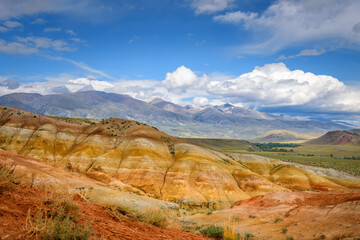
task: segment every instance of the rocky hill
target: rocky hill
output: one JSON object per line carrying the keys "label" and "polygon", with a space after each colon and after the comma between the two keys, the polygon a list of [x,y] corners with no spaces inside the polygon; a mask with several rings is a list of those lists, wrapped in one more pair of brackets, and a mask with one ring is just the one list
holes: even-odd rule
{"label": "rocky hill", "polygon": [[177,203],[186,208],[201,207],[220,208],[229,206],[235,201],[270,192],[285,192],[293,190],[310,189],[325,191],[360,187],[360,183],[355,179],[347,179],[340,181],[326,178],[291,165],[287,165],[278,160],[256,160],[248,161],[248,157],[240,155],[228,155],[196,146],[161,132],[154,128],[135,121],[113,118],[104,120],[97,123],[93,122],[87,125],[71,123],[64,120],[48,117],[7,107],[0,107],[0,149],[37,159],[52,166],[74,172],[78,172],[112,187],[115,183],[120,188],[153,198]]}
{"label": "rocky hill", "polygon": [[226,104],[219,106],[208,106],[201,108],[184,107],[159,99],[155,99],[149,103],[134,99],[126,95],[93,91],[66,93],[59,94],[45,95],[25,93],[16,93],[3,96],[0,97],[0,105],[16,108],[40,114],[64,117],[83,118],[93,118],[98,120],[113,117],[139,121],[156,127],[169,134],[180,137],[226,138],[237,139],[250,139],[271,130],[282,129],[300,132],[320,132],[324,133],[330,130],[349,129],[349,126],[332,122],[323,122],[312,120],[307,121],[292,119],[264,113],[249,109],[234,106],[230,104]]}
{"label": "rocky hill", "polygon": [[304,134],[306,133],[300,133],[288,130],[273,130],[265,133],[257,137],[252,139],[253,142],[282,142],[293,141],[306,140],[313,139],[321,135],[321,133],[310,133]]}
{"label": "rocky hill", "polygon": [[311,140],[306,143],[311,144],[325,145],[328,144],[332,145],[347,144],[360,145],[360,135],[354,131],[331,131],[318,138]]}

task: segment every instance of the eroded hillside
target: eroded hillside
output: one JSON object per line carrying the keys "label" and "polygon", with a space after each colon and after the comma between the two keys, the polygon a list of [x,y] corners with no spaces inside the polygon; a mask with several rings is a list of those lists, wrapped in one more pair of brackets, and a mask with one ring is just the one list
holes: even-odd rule
{"label": "eroded hillside", "polygon": [[277,162],[250,161],[240,155],[233,156],[199,147],[173,137],[161,132],[154,128],[135,121],[120,119],[109,119],[87,125],[81,125],[20,110],[1,106],[0,131],[0,147],[7,151],[34,158],[56,167],[80,173],[86,176],[116,187],[154,198],[177,203],[184,207],[209,207],[218,208],[229,207],[233,202],[261,194],[276,192],[287,192],[293,190],[309,189],[325,191],[332,190],[341,190],[360,187],[358,180],[350,179],[340,181],[336,178],[327,178],[294,166],[279,167]]}

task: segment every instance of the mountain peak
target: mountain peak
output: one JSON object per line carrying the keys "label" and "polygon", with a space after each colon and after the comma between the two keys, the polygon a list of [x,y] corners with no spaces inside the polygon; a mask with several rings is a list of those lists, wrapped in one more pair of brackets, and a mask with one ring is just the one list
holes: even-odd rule
{"label": "mountain peak", "polygon": [[147,103],[154,105],[159,103],[168,102],[160,98],[154,98]]}

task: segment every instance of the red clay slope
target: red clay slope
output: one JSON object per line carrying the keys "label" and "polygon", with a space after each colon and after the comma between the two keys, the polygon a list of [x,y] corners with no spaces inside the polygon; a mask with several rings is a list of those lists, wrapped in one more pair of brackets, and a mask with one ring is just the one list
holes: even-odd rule
{"label": "red clay slope", "polygon": [[[84,223],[89,220],[92,221],[92,225],[96,232],[97,237],[102,237],[102,239],[116,239],[136,240],[140,239],[159,240],[177,239],[180,240],[204,240],[208,238],[195,234],[171,228],[158,228],[151,225],[145,225],[121,216],[121,222],[108,212],[102,207],[97,205],[84,202],[79,197],[75,197],[75,202],[79,207],[82,217],[80,222]],[[40,205],[42,199],[46,199],[47,193],[37,189],[19,186],[12,190],[4,193],[0,195],[0,239],[30,239],[26,235],[24,229],[27,213],[30,208],[34,213]]]}

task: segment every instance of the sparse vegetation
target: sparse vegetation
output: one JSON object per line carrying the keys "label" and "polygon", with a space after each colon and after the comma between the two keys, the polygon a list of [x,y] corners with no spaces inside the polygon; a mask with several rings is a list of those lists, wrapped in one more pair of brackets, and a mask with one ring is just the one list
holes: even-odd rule
{"label": "sparse vegetation", "polygon": [[293,240],[295,239],[291,236],[288,236],[284,239],[287,240]]}
{"label": "sparse vegetation", "polygon": [[254,215],[249,215],[248,217],[253,219],[257,217]]}
{"label": "sparse vegetation", "polygon": [[320,237],[321,239],[325,239],[327,237],[323,234],[321,234]]}
{"label": "sparse vegetation", "polygon": [[116,205],[118,206],[113,206],[109,207],[112,214],[114,214],[118,219],[119,215],[119,214],[138,221],[149,224],[159,227],[166,227],[167,223],[167,219],[164,213],[160,210],[152,209],[148,209],[144,211],[140,211],[130,206],[121,205]]}
{"label": "sparse vegetation", "polygon": [[26,221],[25,229],[29,237],[35,236],[37,238],[51,240],[59,240],[57,239],[72,240],[74,239],[79,240],[88,240],[93,231],[91,223],[79,224],[78,221],[80,214],[78,211],[78,206],[70,199],[68,198],[59,202],[59,199],[49,199],[43,202],[43,204],[34,215],[33,215],[29,209]]}
{"label": "sparse vegetation", "polygon": [[277,159],[288,162],[296,163],[313,166],[327,168],[332,168],[337,170],[346,172],[355,176],[360,176],[360,147],[355,145],[304,145],[294,148],[293,152],[247,152],[249,153],[266,157]]}
{"label": "sparse vegetation", "polygon": [[288,231],[287,227],[283,227],[282,230],[283,235],[284,234]]}
{"label": "sparse vegetation", "polygon": [[200,230],[200,233],[205,236],[213,238],[216,238],[223,239],[224,235],[224,231],[223,227],[215,225],[210,225]]}
{"label": "sparse vegetation", "polygon": [[283,220],[281,219],[283,218],[277,217],[276,217],[274,221],[274,223],[276,223]]}
{"label": "sparse vegetation", "polygon": [[290,212],[285,212],[287,213],[283,216],[288,217],[290,216]]}
{"label": "sparse vegetation", "polygon": [[0,162],[0,196],[4,191],[8,191],[14,188],[11,182],[11,178],[14,167],[9,165],[9,164],[2,162]]}

